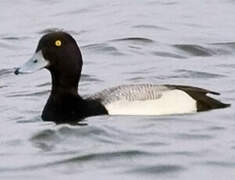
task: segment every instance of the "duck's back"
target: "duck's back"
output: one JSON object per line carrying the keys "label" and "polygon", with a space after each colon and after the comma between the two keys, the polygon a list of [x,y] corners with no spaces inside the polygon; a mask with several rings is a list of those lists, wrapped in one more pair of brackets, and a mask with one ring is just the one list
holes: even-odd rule
{"label": "duck's back", "polygon": [[229,105],[227,105],[222,103],[206,95],[208,93],[210,93],[218,95],[218,93],[214,92],[204,89],[188,86],[166,85],[140,84],[135,85],[125,85],[119,86],[104,90],[89,97],[89,99],[93,99],[99,101],[104,105],[107,110],[109,114],[116,115],[157,115],[172,114],[191,113],[199,111],[225,107]]}

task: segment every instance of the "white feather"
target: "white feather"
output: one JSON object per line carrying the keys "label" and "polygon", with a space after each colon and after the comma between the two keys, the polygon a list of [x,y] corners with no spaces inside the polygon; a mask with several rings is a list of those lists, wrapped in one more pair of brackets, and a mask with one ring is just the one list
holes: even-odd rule
{"label": "white feather", "polygon": [[132,101],[121,99],[123,100],[119,100],[106,104],[105,106],[108,111],[109,115],[160,115],[171,114],[188,113],[192,113],[197,111],[196,101],[190,96],[186,93],[184,91],[175,89],[176,90],[170,90],[163,92],[161,97],[157,99],[137,100]]}

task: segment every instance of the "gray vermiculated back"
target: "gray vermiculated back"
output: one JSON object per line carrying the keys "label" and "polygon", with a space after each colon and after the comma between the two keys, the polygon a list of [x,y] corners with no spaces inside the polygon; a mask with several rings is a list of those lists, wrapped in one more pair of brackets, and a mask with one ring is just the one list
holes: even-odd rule
{"label": "gray vermiculated back", "polygon": [[158,99],[163,95],[161,94],[165,91],[167,91],[171,89],[167,87],[162,85],[144,84],[138,84],[134,85],[123,85],[107,89],[104,90],[93,95],[89,97],[88,98],[88,99],[99,100],[105,105],[115,101],[122,100],[132,101],[137,100],[149,100]]}

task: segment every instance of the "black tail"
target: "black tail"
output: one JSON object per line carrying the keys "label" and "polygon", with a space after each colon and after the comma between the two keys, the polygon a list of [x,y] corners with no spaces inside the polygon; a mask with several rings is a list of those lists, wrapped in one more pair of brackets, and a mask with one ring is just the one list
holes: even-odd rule
{"label": "black tail", "polygon": [[197,111],[204,111],[221,108],[225,108],[230,106],[230,104],[226,104],[221,102],[220,101],[206,95],[209,93],[210,94],[216,95],[220,95],[219,93],[212,91],[206,89],[189,86],[185,86],[179,85],[181,86],[175,85],[165,85],[168,86],[170,88],[179,89],[184,91],[188,94],[195,100],[196,100],[197,104]]}
{"label": "black tail", "polygon": [[226,104],[219,101],[208,96],[204,96],[204,98],[203,99],[199,99],[197,102],[197,111],[205,111],[213,109],[225,108],[230,106],[230,104]]}
{"label": "black tail", "polygon": [[230,106],[230,104],[226,104],[221,102],[220,101],[206,95],[207,94],[197,93],[190,93],[191,97],[193,97],[197,102],[197,111],[205,111],[213,109],[225,108]]}

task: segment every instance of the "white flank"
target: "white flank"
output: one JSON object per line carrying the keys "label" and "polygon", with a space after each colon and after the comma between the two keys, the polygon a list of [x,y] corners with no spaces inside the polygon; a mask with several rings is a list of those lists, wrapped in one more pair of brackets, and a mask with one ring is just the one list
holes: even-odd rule
{"label": "white flank", "polygon": [[141,100],[135,101],[121,100],[110,103],[106,105],[105,106],[108,111],[109,115],[158,115],[175,114],[192,113],[197,111],[196,102],[193,98],[191,98],[188,94],[181,90],[171,90],[164,92],[161,97],[161,98],[154,100]]}

